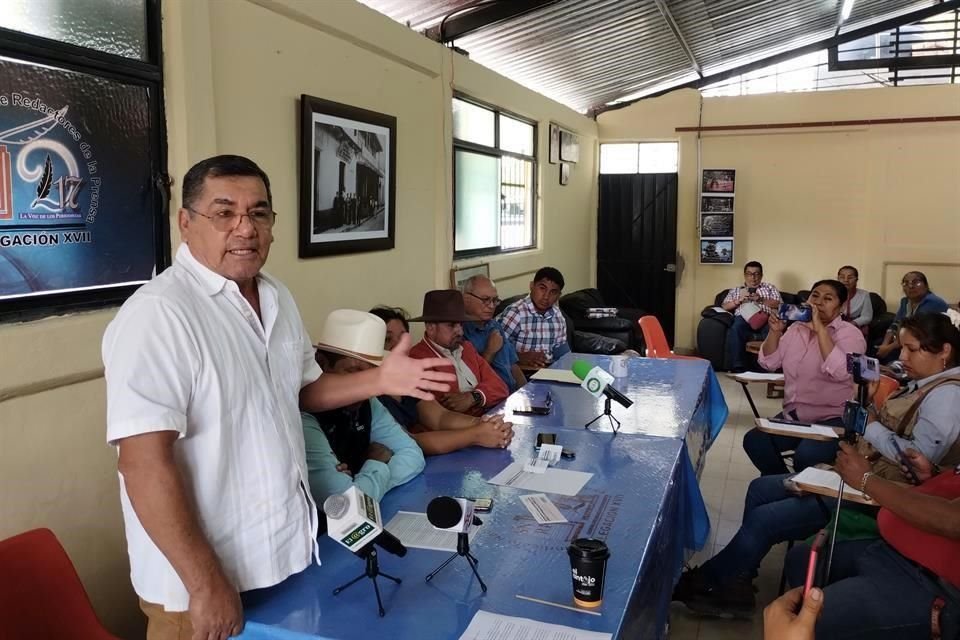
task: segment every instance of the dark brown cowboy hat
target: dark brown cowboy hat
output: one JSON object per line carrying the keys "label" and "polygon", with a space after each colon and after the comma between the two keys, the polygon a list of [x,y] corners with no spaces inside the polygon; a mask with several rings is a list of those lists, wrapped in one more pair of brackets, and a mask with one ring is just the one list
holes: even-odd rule
{"label": "dark brown cowboy hat", "polygon": [[459,322],[480,321],[480,318],[466,314],[462,294],[456,290],[434,290],[427,292],[424,296],[422,316],[410,319],[411,322]]}

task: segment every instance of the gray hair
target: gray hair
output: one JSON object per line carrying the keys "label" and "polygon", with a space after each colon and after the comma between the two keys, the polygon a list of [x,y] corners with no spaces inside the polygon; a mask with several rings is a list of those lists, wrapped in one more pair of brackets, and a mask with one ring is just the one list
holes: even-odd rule
{"label": "gray hair", "polygon": [[461,283],[460,288],[461,293],[467,294],[472,293],[477,283],[483,279],[487,279],[493,287],[497,287],[491,279],[486,276],[481,274],[477,274],[468,278]]}

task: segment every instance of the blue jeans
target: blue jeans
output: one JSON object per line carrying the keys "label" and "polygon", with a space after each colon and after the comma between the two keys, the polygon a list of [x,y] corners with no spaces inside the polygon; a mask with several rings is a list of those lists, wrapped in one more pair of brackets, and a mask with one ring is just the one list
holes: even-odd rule
{"label": "blue jeans", "polygon": [[741,368],[745,366],[744,358],[746,343],[752,335],[758,334],[765,339],[769,329],[766,325],[759,330],[754,330],[740,315],[735,316],[732,324],[726,335],[726,361],[731,369]]}
{"label": "blue jeans", "polygon": [[[839,541],[835,547],[829,585],[825,588],[824,606],[816,627],[816,640],[928,640],[931,636],[931,612],[933,600],[937,597],[945,598],[946,606],[941,613],[942,638],[947,639],[960,637],[960,602],[952,600],[931,574],[901,555],[882,540],[866,541]],[[802,545],[792,549],[787,558],[787,574],[790,585],[799,585],[804,581],[809,548]]]}
{"label": "blue jeans", "polygon": [[745,575],[754,576],[762,560],[774,545],[784,541],[805,539],[823,528],[828,521],[831,513],[830,509],[818,496],[810,495],[798,496],[787,491],[783,484],[786,475],[757,478],[750,483],[745,500],[743,520],[740,528],[728,545],[702,566],[706,579],[715,585],[720,586],[739,576]]}
{"label": "blue jeans", "polygon": [[[789,473],[782,456],[783,451],[794,450],[794,469],[797,473],[807,467],[820,463],[831,463],[835,461],[838,448],[838,441],[821,441],[768,434],[755,428],[745,434],[743,440],[743,448],[754,465],[760,471],[762,476],[768,476]],[[843,427],[842,417],[818,421],[818,424]],[[796,420],[796,415],[792,414],[786,417]],[[781,413],[775,417],[783,418],[785,414]]]}

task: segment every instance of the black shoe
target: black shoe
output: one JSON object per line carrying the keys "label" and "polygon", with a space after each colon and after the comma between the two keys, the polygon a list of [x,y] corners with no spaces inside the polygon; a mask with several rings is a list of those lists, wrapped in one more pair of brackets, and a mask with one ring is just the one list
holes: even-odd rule
{"label": "black shoe", "polygon": [[673,594],[673,600],[682,602],[693,612],[704,616],[751,619],[756,611],[756,600],[751,580],[747,577],[741,577],[719,586],[709,584],[699,567],[683,573]]}

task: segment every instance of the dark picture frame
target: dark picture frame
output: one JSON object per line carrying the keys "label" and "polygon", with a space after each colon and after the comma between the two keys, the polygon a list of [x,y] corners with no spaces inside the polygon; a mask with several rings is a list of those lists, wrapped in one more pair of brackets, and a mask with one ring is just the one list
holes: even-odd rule
{"label": "dark picture frame", "polygon": [[701,214],[701,238],[725,238],[734,236],[734,214]]}
{"label": "dark picture frame", "polygon": [[549,130],[548,162],[551,164],[558,164],[560,161],[560,129],[559,125],[550,122]]}
{"label": "dark picture frame", "polygon": [[702,172],[702,179],[701,192],[705,194],[710,193],[721,193],[731,195],[735,193],[736,170],[732,169],[704,169]]}
{"label": "dark picture frame", "polygon": [[575,163],[579,162],[579,135],[562,129],[560,131],[560,162]]}
{"label": "dark picture frame", "polygon": [[700,264],[734,264],[734,238],[717,238],[715,239],[701,239],[700,244]]}
{"label": "dark picture frame", "polygon": [[565,186],[569,183],[570,176],[570,172],[571,164],[564,162],[560,162],[559,183],[560,185]]}
{"label": "dark picture frame", "polygon": [[299,256],[303,258],[393,249],[395,245],[396,211],[396,169],[397,123],[396,117],[303,94],[301,98],[300,141]]}
{"label": "dark picture frame", "polygon": [[732,214],[734,211],[734,198],[729,196],[709,196],[705,195],[701,197],[700,213],[725,213]]}

